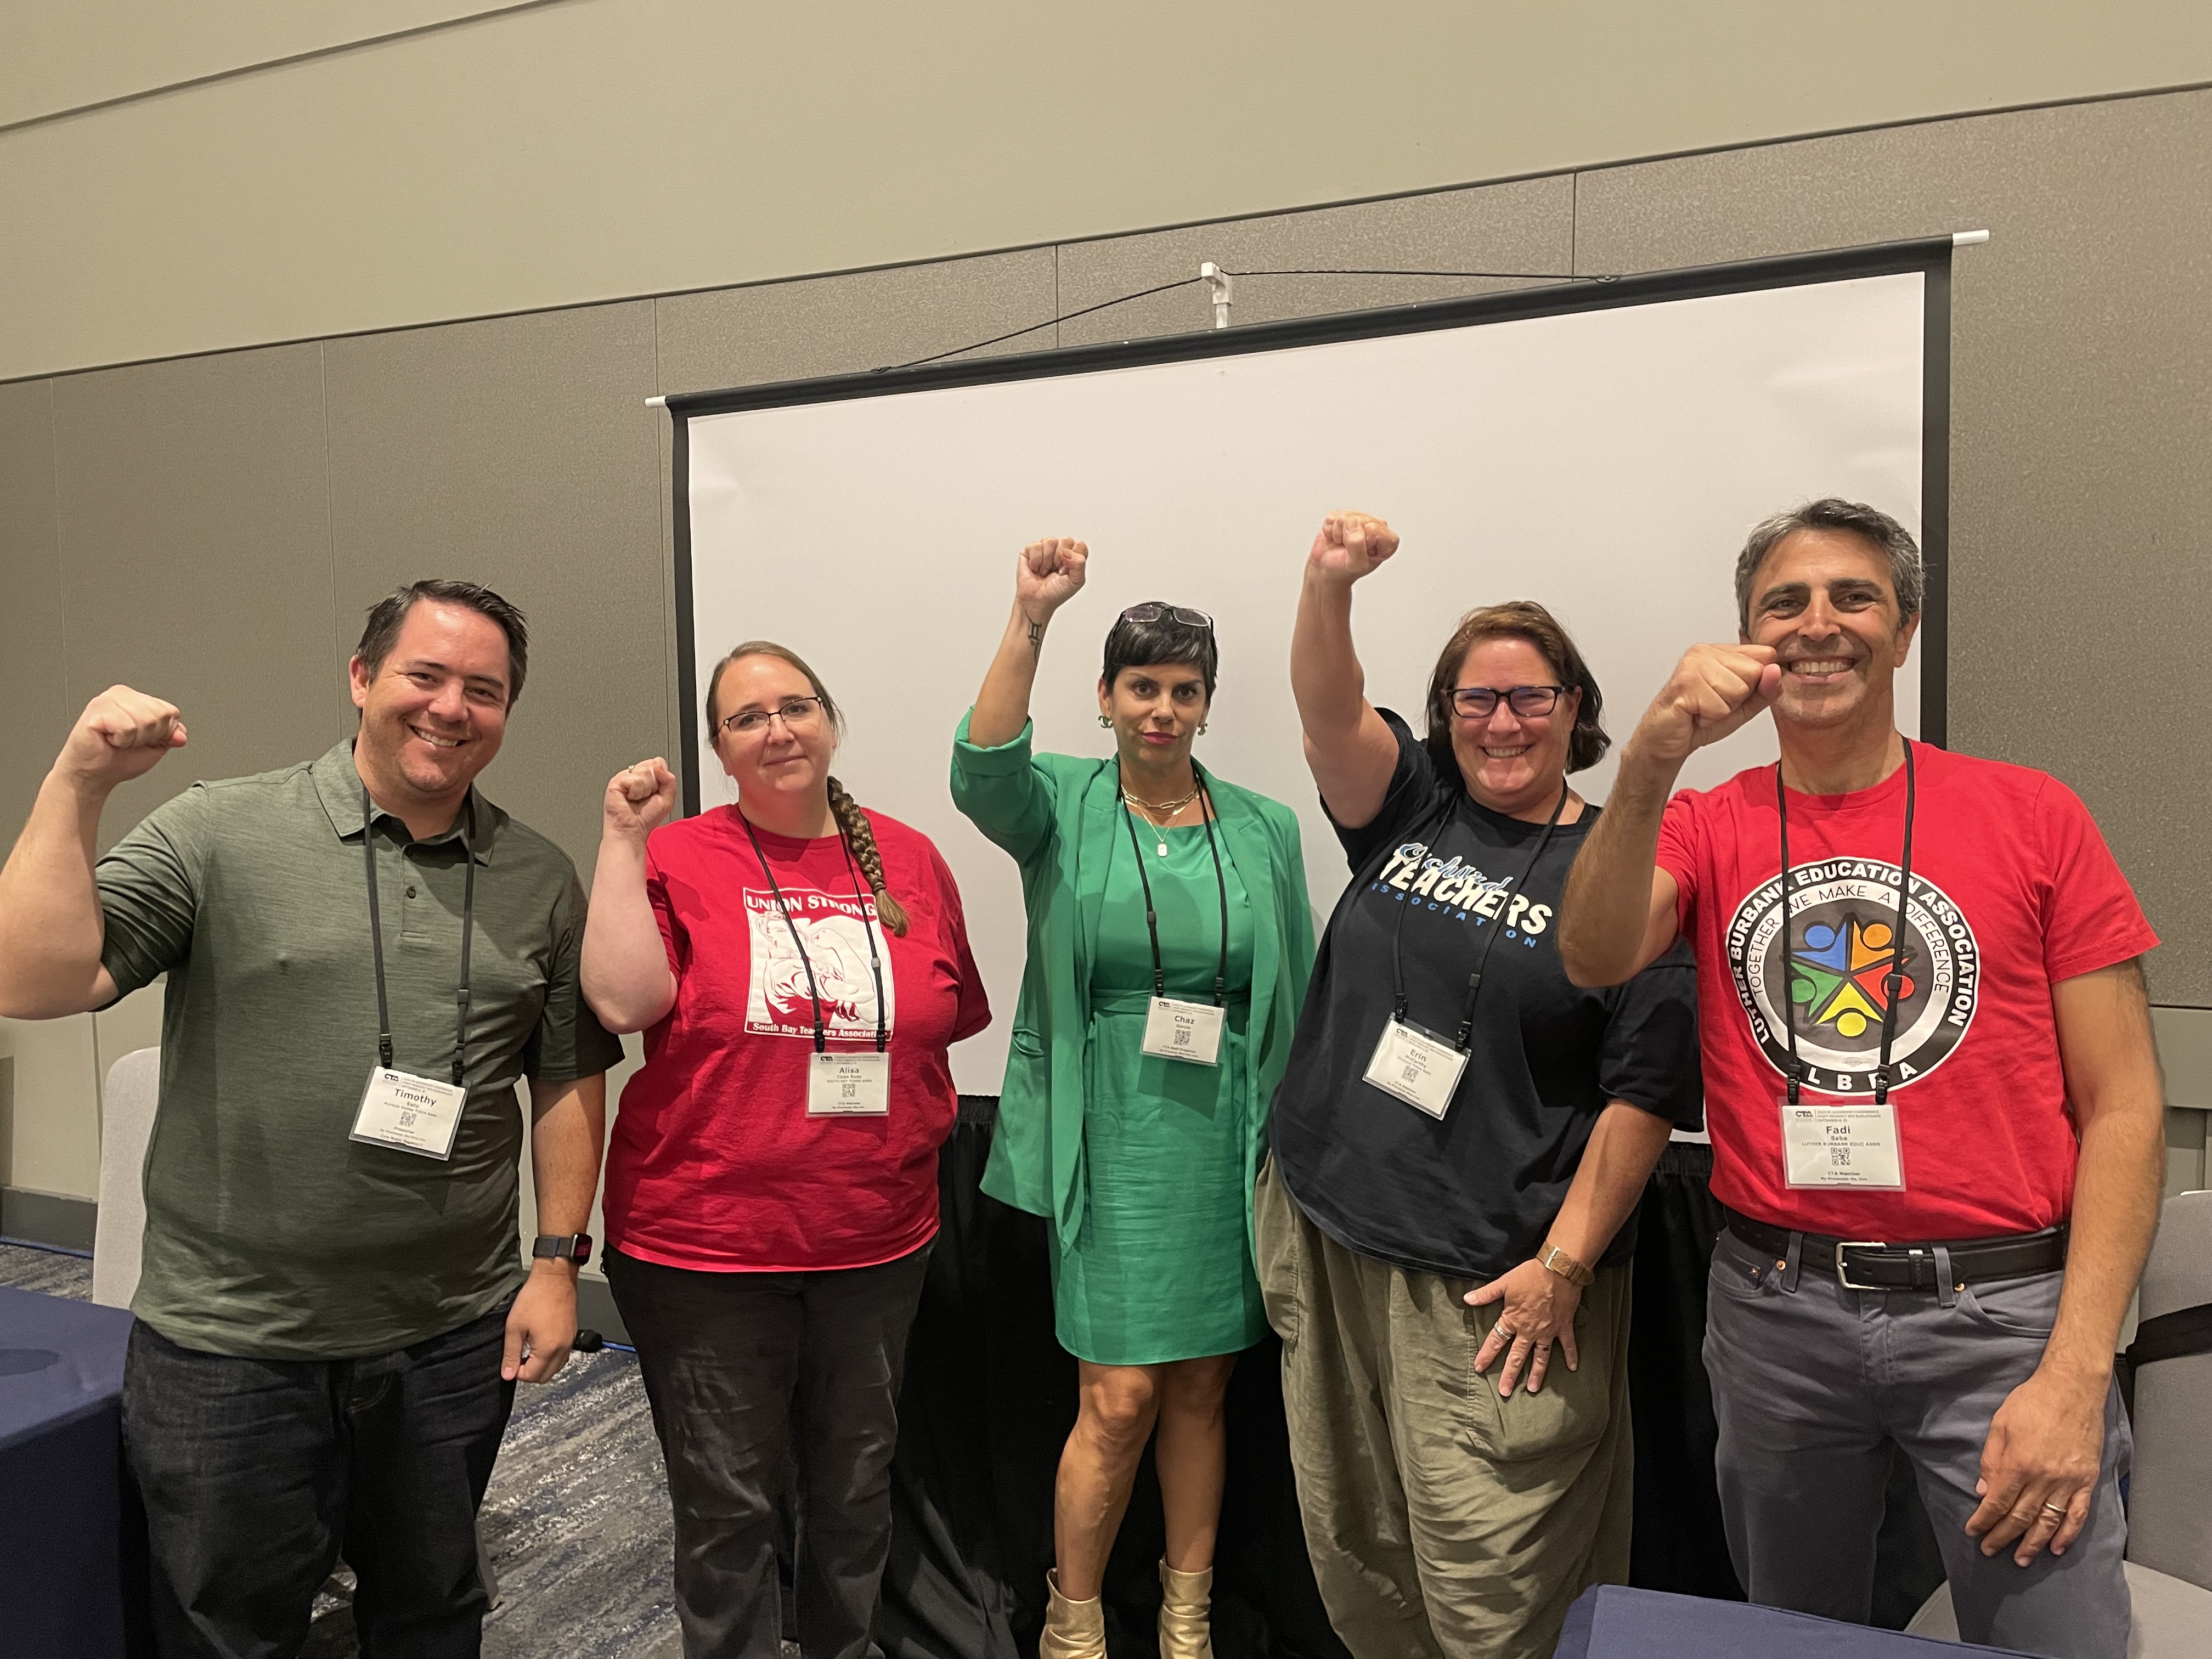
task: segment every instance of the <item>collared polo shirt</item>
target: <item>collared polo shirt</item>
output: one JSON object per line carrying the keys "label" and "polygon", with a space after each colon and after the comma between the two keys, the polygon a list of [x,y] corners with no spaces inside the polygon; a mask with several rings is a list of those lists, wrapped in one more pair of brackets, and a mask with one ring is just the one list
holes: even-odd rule
{"label": "collared polo shirt", "polygon": [[189,1348],[246,1358],[319,1360],[390,1352],[457,1328],[495,1307],[520,1284],[517,1170],[524,1129],[518,1079],[559,1082],[605,1072],[622,1051],[583,1002],[579,974],[586,902],[572,861],[555,845],[475,793],[447,834],[416,841],[400,819],[379,811],[371,823],[396,1067],[441,1080],[450,1078],[455,1045],[466,842],[476,867],[465,1109],[447,1162],[349,1138],[379,1045],[364,848],[364,793],[348,740],[316,760],[252,777],[199,783],[154,811],[98,863],[95,873],[106,923],[103,963],[124,994],[167,972],[159,1108],[145,1164],[144,1266],[131,1310],[164,1336]]}

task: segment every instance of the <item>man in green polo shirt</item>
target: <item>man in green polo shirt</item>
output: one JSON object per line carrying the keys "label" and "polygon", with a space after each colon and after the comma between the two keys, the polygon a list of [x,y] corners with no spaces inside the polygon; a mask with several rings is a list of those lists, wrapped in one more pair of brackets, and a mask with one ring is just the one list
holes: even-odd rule
{"label": "man in green polo shirt", "polygon": [[[477,1655],[486,1600],[476,1566],[475,1519],[519,1380],[544,1382],[564,1362],[576,1328],[574,1279],[601,1158],[605,1073],[622,1052],[583,1002],[577,976],[585,900],[568,856],[476,793],[472,780],[497,754],[527,666],[525,619],[500,596],[470,582],[422,582],[376,605],[349,668],[360,732],[317,759],[254,777],[198,783],[152,813],[95,864],[96,827],[108,793],[187,741],[177,708],[122,686],[94,699],[70,733],[0,878],[0,1014],[46,1018],[100,1007],[167,973],[159,1109],[144,1170],[147,1230],[122,1401],[126,1461],[149,1515],[155,1630],[163,1656],[295,1654],[307,1631],[313,1599],[342,1548],[359,1582],[354,1607],[364,1654]],[[527,1273],[518,1260],[519,1079],[526,1078],[540,1240]]]}

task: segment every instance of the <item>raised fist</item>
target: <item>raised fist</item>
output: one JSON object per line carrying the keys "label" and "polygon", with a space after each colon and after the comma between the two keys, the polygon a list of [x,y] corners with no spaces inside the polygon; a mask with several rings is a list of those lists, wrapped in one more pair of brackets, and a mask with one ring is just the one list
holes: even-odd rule
{"label": "raised fist", "polygon": [[1341,511],[1328,514],[1309,552],[1309,569],[1316,574],[1349,584],[1371,573],[1396,551],[1401,539],[1384,520],[1360,512]]}
{"label": "raised fist", "polygon": [[1640,721],[1635,742],[1650,754],[1678,765],[1697,749],[1713,744],[1737,731],[1772,704],[1778,695],[1783,673],[1772,648],[1757,644],[1703,644],[1693,647],[1684,657]]}
{"label": "raised fist", "polygon": [[604,830],[608,834],[641,839],[671,816],[677,803],[678,786],[675,776],[662,757],[657,757],[619,771],[610,781],[603,802]]}
{"label": "raised fist", "polygon": [[1070,538],[1046,538],[1029,544],[1019,556],[1017,567],[1017,602],[1032,621],[1042,622],[1080,590],[1085,579],[1088,551],[1085,543]]}
{"label": "raised fist", "polygon": [[148,773],[169,750],[184,746],[187,739],[185,726],[174,705],[118,684],[93,698],[70,732],[58,763],[82,782],[106,789]]}

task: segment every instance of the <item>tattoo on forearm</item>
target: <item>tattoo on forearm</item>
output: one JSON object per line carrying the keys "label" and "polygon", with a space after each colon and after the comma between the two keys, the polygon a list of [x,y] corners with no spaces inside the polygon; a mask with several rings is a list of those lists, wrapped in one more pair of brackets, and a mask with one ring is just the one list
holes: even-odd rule
{"label": "tattoo on forearm", "polygon": [[1030,619],[1027,623],[1027,640],[1034,656],[1041,656],[1042,641],[1044,631],[1043,623]]}

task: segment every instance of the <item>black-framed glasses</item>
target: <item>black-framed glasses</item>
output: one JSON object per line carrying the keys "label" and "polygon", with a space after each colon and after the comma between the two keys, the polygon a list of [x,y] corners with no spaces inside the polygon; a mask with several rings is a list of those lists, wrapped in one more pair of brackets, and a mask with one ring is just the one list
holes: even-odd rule
{"label": "black-framed glasses", "polygon": [[1550,714],[1556,707],[1560,695],[1571,688],[1556,684],[1536,684],[1507,688],[1464,687],[1454,689],[1449,696],[1455,713],[1468,719],[1485,720],[1492,716],[1502,697],[1516,716],[1532,718]]}
{"label": "black-framed glasses", "polygon": [[1121,613],[1119,621],[1141,624],[1155,623],[1166,618],[1188,626],[1212,630],[1214,620],[1204,612],[1184,607],[1147,602],[1129,607]]}
{"label": "black-framed glasses", "polygon": [[742,735],[754,735],[764,731],[772,719],[781,718],[787,727],[796,730],[811,724],[821,714],[822,700],[819,696],[800,696],[787,699],[774,709],[748,709],[732,714],[720,722],[724,730]]}

